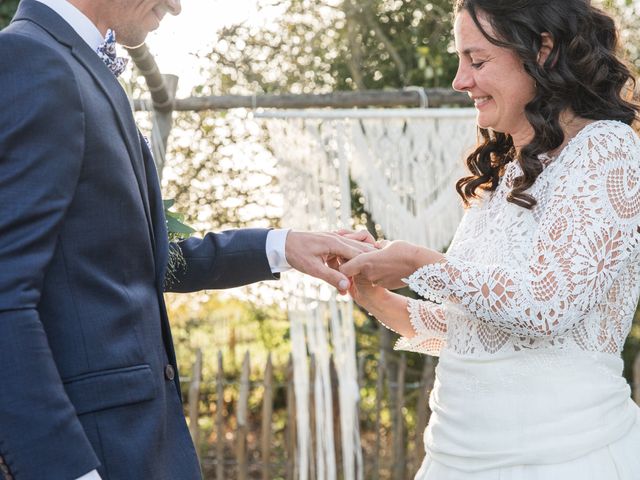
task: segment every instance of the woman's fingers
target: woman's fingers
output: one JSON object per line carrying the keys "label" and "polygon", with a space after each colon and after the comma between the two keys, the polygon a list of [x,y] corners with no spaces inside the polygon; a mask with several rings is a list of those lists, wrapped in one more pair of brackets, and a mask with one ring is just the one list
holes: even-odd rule
{"label": "woman's fingers", "polygon": [[344,229],[339,229],[341,230],[336,231],[337,234],[343,237],[358,241],[367,243],[375,246],[376,241],[374,237],[366,230],[360,230],[356,231]]}

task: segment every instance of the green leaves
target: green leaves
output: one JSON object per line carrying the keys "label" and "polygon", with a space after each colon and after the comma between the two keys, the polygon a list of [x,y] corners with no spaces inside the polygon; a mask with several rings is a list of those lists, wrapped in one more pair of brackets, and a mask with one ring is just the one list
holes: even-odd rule
{"label": "green leaves", "polygon": [[182,214],[168,210],[175,204],[175,199],[163,199],[163,204],[167,227],[168,233],[169,241],[174,241],[183,239],[189,236],[195,232],[195,229],[182,222],[184,218]]}

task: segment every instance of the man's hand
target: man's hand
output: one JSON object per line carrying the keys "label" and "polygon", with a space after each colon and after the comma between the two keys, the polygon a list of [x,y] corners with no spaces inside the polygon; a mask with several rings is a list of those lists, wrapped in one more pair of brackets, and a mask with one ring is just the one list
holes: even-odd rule
{"label": "man's hand", "polygon": [[287,236],[285,251],[286,260],[292,268],[309,275],[323,280],[338,289],[341,294],[346,294],[351,284],[348,277],[334,268],[344,261],[349,260],[361,254],[375,250],[374,245],[342,236],[337,233],[315,233],[291,231]]}
{"label": "man's hand", "polygon": [[363,254],[348,261],[340,266],[340,272],[349,277],[360,276],[359,282],[366,281],[373,285],[392,290],[406,286],[401,280],[409,276],[422,265],[440,260],[443,256],[437,252],[402,241],[394,241],[392,242],[376,242],[381,249]]}

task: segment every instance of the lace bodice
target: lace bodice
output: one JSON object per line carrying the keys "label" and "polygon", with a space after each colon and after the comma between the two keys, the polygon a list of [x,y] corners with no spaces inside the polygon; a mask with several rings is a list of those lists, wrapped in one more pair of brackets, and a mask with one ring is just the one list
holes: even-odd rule
{"label": "lace bodice", "polygon": [[516,161],[508,164],[498,187],[468,208],[443,261],[420,268],[406,280],[410,288],[427,300],[409,300],[408,307],[416,337],[400,339],[396,348],[437,355],[445,348],[464,355],[484,356],[506,351],[547,348],[566,350],[572,349],[619,354],[628,335],[640,292],[640,139],[629,126],[616,121],[597,121],[584,127],[555,159],[544,157],[545,168],[529,191],[539,203],[530,211],[506,201],[515,179],[523,173]]}

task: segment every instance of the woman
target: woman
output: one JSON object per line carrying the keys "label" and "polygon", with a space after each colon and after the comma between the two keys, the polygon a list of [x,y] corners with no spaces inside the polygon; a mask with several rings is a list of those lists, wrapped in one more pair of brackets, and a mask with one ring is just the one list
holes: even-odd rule
{"label": "woman", "polygon": [[[375,252],[363,254],[339,267],[343,273],[355,278],[350,291],[355,300],[389,328],[403,335],[396,348],[440,356],[435,385],[429,401],[433,413],[425,435],[426,457],[416,478],[422,480],[636,480],[640,479],[640,414],[622,374],[621,352],[640,294],[640,141],[629,125],[636,119],[636,107],[622,100],[632,76],[615,55],[617,36],[613,20],[584,0],[457,0],[454,36],[460,64],[453,86],[473,97],[482,138],[479,147],[466,159],[471,175],[458,181],[457,189],[468,208],[446,255],[403,242],[392,242]],[[389,292],[405,282],[425,300],[412,300]]]}

